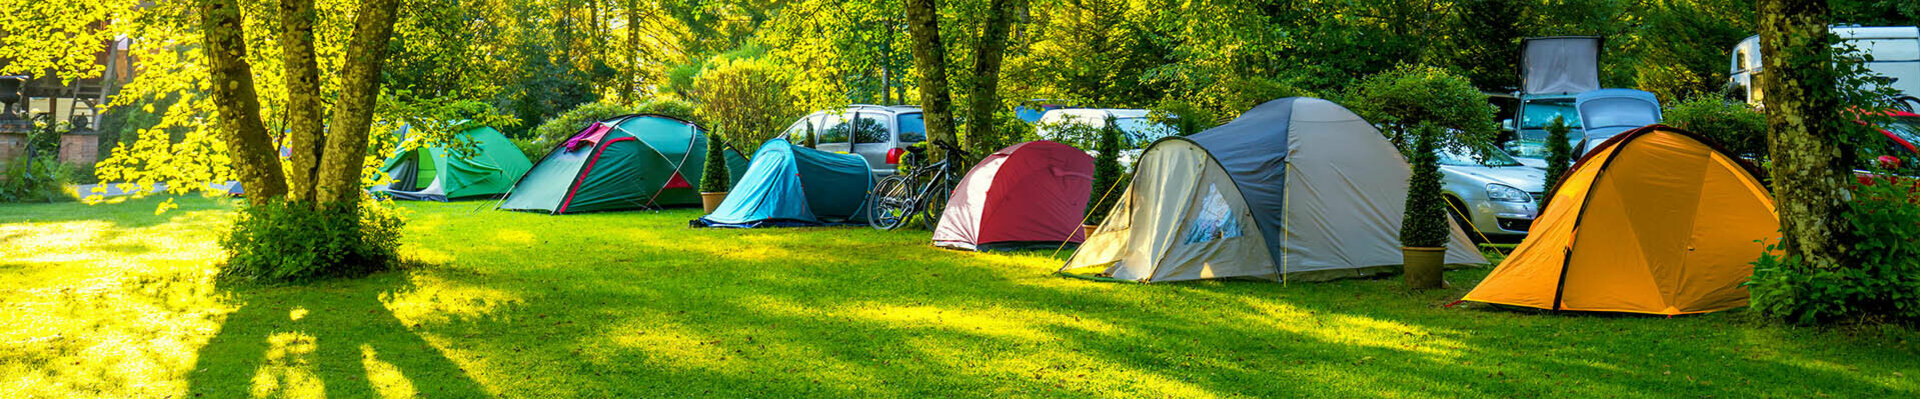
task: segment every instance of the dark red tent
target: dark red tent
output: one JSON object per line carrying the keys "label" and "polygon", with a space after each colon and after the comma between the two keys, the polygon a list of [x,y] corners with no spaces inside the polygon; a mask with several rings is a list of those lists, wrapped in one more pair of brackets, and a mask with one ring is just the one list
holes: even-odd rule
{"label": "dark red tent", "polygon": [[1011,146],[986,157],[965,176],[956,188],[933,234],[935,246],[969,250],[991,250],[1036,247],[1052,248],[1066,242],[1080,243],[1085,238],[1080,227],[1088,203],[1094,166],[1092,157],[1074,147],[1050,141],[1032,141]]}

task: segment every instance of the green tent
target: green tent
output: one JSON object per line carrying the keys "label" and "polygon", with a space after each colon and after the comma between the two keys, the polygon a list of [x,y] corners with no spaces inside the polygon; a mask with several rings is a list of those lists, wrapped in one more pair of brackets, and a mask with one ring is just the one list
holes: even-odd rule
{"label": "green tent", "polygon": [[[544,212],[558,214],[700,204],[697,186],[702,176],[708,135],[706,131],[694,123],[665,116],[648,114],[622,116],[592,124],[557,146],[528,172],[499,205],[500,209]],[[732,181],[737,181],[747,167],[747,160],[729,148],[725,153]]]}
{"label": "green tent", "polygon": [[405,146],[386,160],[382,168],[394,182],[374,189],[398,199],[444,201],[455,198],[502,195],[510,190],[513,183],[531,167],[531,163],[509,139],[491,127],[479,126],[456,133],[452,140],[444,145],[424,146],[409,149]]}

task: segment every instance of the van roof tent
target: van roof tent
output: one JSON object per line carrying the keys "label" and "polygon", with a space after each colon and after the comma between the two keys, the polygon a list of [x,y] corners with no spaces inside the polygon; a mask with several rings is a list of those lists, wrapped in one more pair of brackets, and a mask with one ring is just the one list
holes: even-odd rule
{"label": "van roof tent", "polygon": [[1600,88],[1599,71],[1599,59],[1603,46],[1603,38],[1596,36],[1553,36],[1527,38],[1522,41],[1521,79],[1522,95],[1579,93]]}

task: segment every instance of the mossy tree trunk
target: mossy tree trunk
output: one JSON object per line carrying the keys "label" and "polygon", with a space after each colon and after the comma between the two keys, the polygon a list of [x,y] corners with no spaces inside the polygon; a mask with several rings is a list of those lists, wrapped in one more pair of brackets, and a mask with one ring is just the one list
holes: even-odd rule
{"label": "mossy tree trunk", "polygon": [[[958,145],[955,134],[951,95],[946,69],[946,49],[940,35],[938,20],[939,1],[935,0],[904,0],[904,5],[914,67],[921,99],[923,115],[929,141]],[[929,151],[929,155],[936,160],[943,155],[943,151]]]}
{"label": "mossy tree trunk", "polygon": [[379,90],[379,73],[385,59],[399,4],[399,0],[368,0],[360,4],[341,75],[343,85],[342,94],[333,111],[321,165],[317,178],[318,200],[324,204],[352,204],[357,202],[361,193],[362,170],[367,149],[368,135]]}
{"label": "mossy tree trunk", "polygon": [[235,0],[201,0],[199,6],[212,90],[212,99],[220,115],[219,131],[234,161],[233,167],[252,204],[258,204],[282,197],[287,191],[286,178],[277,157],[273,142],[260,118],[260,106],[247,53],[240,12]]}
{"label": "mossy tree trunk", "polygon": [[1823,1],[1761,0],[1758,4],[1764,68],[1760,83],[1766,95],[1769,148],[1772,160],[1769,170],[1783,236],[1780,245],[1789,256],[1798,256],[1815,267],[1836,267],[1849,264],[1848,257],[1846,220],[1840,216],[1849,197],[1848,188],[1853,178],[1850,166],[1845,161],[1851,153],[1843,139],[1841,100],[1836,89],[1837,72],[1831,61],[1828,26],[1829,4]]}
{"label": "mossy tree trunk", "polygon": [[989,0],[989,9],[991,13],[982,30],[975,52],[968,121],[968,146],[973,152],[982,153],[998,150],[992,147],[995,142],[994,114],[999,108],[998,84],[1000,71],[1010,32],[1017,10],[1025,6],[1025,0]]}
{"label": "mossy tree trunk", "polygon": [[282,26],[278,41],[282,45],[285,68],[284,76],[287,93],[286,117],[291,168],[288,172],[289,186],[288,199],[297,202],[311,201],[317,197],[316,177],[323,152],[323,128],[321,124],[323,110],[315,49],[314,25],[316,18],[314,0],[280,0],[279,16]]}

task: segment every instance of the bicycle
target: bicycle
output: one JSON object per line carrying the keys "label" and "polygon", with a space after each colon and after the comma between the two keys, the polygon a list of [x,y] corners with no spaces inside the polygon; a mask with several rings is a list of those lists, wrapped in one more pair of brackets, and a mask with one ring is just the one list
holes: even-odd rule
{"label": "bicycle", "polygon": [[[883,179],[877,183],[868,203],[870,226],[882,230],[893,230],[907,224],[916,213],[922,214],[922,221],[928,230],[934,229],[951,195],[955,180],[964,173],[959,166],[969,153],[944,141],[935,143],[944,151],[945,157],[939,162],[917,167],[904,174],[896,174]],[[917,157],[923,150],[911,150],[910,155]]]}

